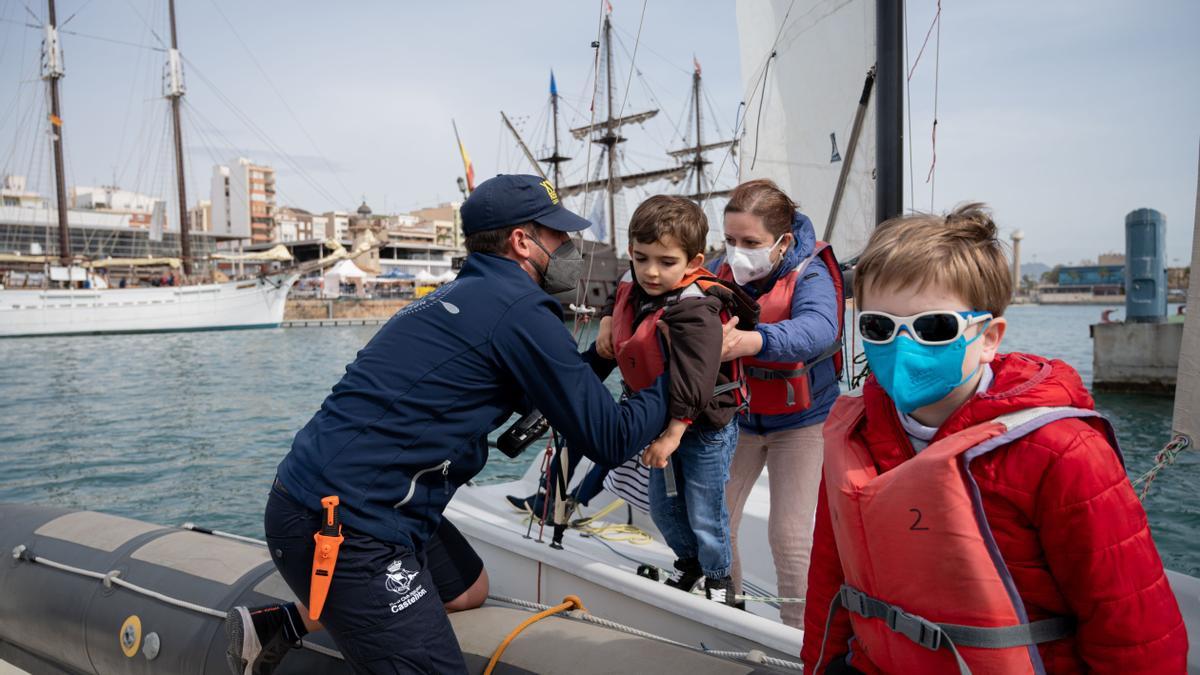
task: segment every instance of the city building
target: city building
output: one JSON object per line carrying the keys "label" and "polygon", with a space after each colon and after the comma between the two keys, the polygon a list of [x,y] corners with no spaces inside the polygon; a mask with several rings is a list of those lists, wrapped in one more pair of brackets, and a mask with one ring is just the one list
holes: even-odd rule
{"label": "city building", "polygon": [[333,239],[344,244],[350,242],[350,213],[343,211],[330,211],[323,214],[322,217],[326,224],[325,235],[325,239]]}
{"label": "city building", "polygon": [[212,202],[209,200],[200,200],[197,205],[189,210],[189,229],[193,232],[212,232]]}
{"label": "city building", "polygon": [[430,207],[414,210],[409,214],[423,221],[431,222],[435,235],[435,243],[457,249],[462,248],[461,219],[459,212],[462,202],[446,202],[434,207]]}
{"label": "city building", "polygon": [[[68,207],[72,209],[97,211],[131,216],[129,222],[132,227],[151,228],[153,212],[159,199],[146,195],[122,189],[116,186],[76,186],[70,189],[68,196]],[[166,208],[165,204],[158,208]],[[178,218],[170,218],[171,222]]]}
{"label": "city building", "polygon": [[46,201],[39,193],[27,190],[26,176],[18,175],[5,175],[0,186],[0,205],[7,207],[46,208]]}
{"label": "city building", "polygon": [[1047,304],[1116,304],[1123,303],[1125,298],[1125,266],[1123,261],[1119,264],[1105,264],[1069,266],[1059,266],[1050,271],[1052,282],[1040,284],[1037,289],[1039,303]]}
{"label": "city building", "polygon": [[324,224],[318,233],[315,228],[313,214],[306,210],[295,207],[286,206],[277,209],[275,216],[276,230],[276,242],[290,242],[310,240],[315,238],[324,239]]}
{"label": "city building", "polygon": [[271,167],[256,164],[245,158],[239,158],[227,165],[215,165],[211,187],[212,214],[211,221],[217,234],[249,239],[252,244],[268,243],[274,240],[275,184],[275,172]]}

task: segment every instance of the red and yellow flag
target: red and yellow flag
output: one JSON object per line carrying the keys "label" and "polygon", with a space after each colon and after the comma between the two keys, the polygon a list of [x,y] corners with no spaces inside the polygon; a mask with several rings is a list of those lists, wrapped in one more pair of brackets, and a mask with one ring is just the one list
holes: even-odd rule
{"label": "red and yellow flag", "polygon": [[57,127],[62,127],[62,118],[52,114],[48,116],[51,124]]}
{"label": "red and yellow flag", "polygon": [[472,163],[463,143],[459,139],[458,143],[465,169],[468,192],[473,192],[475,188],[474,179],[474,171]]}

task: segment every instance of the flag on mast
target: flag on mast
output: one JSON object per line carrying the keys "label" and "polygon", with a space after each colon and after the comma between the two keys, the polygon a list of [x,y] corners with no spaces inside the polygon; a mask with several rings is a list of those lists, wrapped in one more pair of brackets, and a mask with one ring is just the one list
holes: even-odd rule
{"label": "flag on mast", "polygon": [[472,163],[466,149],[459,136],[456,123],[452,118],[452,125],[454,129],[456,140],[464,166],[466,176],[467,190],[468,194],[474,191],[475,186],[474,179],[474,171]]}
{"label": "flag on mast", "polygon": [[551,70],[550,77],[550,92],[551,96],[556,96],[558,95],[556,83],[554,75],[553,70]]}

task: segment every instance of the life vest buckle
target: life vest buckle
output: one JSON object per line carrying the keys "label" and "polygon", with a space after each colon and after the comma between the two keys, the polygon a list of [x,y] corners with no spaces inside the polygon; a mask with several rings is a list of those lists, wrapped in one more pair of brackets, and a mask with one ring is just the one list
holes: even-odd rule
{"label": "life vest buckle", "polygon": [[932,651],[937,651],[941,646],[944,634],[941,628],[936,624],[918,616],[910,614],[894,606],[889,606],[885,620],[889,629],[903,635],[915,643]]}

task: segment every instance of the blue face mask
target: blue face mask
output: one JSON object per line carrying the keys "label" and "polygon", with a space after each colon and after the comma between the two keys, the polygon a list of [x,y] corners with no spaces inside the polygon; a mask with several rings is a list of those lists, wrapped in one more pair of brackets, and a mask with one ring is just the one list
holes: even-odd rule
{"label": "blue face mask", "polygon": [[983,364],[979,364],[965,377],[961,376],[967,346],[983,335],[989,324],[985,322],[977,335],[968,341],[962,334],[955,341],[941,345],[926,345],[918,343],[905,333],[896,336],[889,344],[864,343],[863,347],[870,367],[879,383],[892,399],[899,411],[907,414],[945,398],[957,387],[973,378]]}

